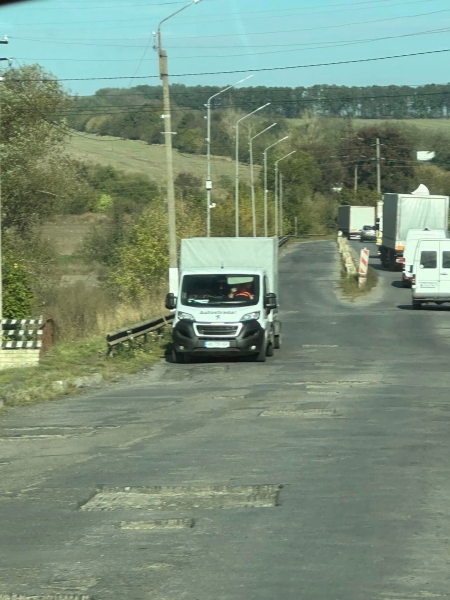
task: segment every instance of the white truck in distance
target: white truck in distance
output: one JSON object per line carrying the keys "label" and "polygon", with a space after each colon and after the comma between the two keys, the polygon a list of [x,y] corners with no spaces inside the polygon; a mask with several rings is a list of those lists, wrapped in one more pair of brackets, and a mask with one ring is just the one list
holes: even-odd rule
{"label": "white truck in distance", "polygon": [[397,269],[399,265],[403,263],[403,255],[407,234],[410,229],[448,229],[449,196],[430,195],[427,188],[421,185],[413,194],[398,194],[388,193],[383,195],[383,236],[380,248],[380,259],[384,267],[392,271]]}
{"label": "white truck in distance", "polygon": [[173,340],[173,358],[175,362],[190,362],[194,356],[250,356],[263,363],[267,356],[272,356],[274,349],[280,348],[281,324],[278,318],[277,302],[278,280],[278,240],[274,238],[191,238],[182,240],[181,244],[179,285],[178,298],[171,292],[166,299],[166,309],[176,309],[172,332]]}
{"label": "white truck in distance", "polygon": [[375,226],[375,207],[363,206],[343,205],[338,207],[338,226],[342,233],[350,239],[358,239],[360,235],[360,230],[366,225]]}

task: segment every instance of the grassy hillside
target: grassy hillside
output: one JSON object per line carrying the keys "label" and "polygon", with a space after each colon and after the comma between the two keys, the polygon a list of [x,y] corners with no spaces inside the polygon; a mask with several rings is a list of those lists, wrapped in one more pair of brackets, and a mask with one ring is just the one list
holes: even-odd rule
{"label": "grassy hillside", "polygon": [[[85,134],[81,135],[74,134],[67,145],[67,151],[76,158],[89,162],[94,162],[104,165],[110,165],[122,171],[144,173],[157,182],[164,182],[166,178],[165,155],[165,147],[158,145],[149,145],[144,142],[131,140],[125,140],[118,138]],[[174,170],[175,176],[181,172],[188,172],[202,179],[206,178],[206,157],[202,155],[181,154],[174,149]],[[234,179],[234,161],[226,157],[212,157],[212,169],[213,177],[217,179],[220,175],[228,175]],[[249,180],[249,166],[240,164],[240,176],[245,180]]]}

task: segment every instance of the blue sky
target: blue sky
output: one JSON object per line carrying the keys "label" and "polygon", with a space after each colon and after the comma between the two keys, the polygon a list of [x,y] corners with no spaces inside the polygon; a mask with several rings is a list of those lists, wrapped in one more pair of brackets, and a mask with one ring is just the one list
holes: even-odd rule
{"label": "blue sky", "polygon": [[[168,50],[170,74],[180,74],[255,69],[369,58],[450,48],[450,0],[277,0],[202,0],[163,25],[163,46]],[[74,0],[33,0],[0,8],[0,36],[9,35],[9,45],[0,45],[0,56],[13,57],[21,64],[38,62],[61,79],[94,79],[64,82],[66,89],[79,95],[90,94],[103,87],[128,87],[139,84],[159,85],[156,55],[152,48],[151,37],[159,21],[187,3],[163,0]],[[449,81],[450,52],[439,54],[368,63],[261,72],[248,81],[250,85],[283,86],[312,85],[318,83],[349,85],[367,85],[445,83]],[[172,77],[170,81],[192,85],[224,85],[242,78],[241,73]],[[124,78],[105,82],[100,77]]]}

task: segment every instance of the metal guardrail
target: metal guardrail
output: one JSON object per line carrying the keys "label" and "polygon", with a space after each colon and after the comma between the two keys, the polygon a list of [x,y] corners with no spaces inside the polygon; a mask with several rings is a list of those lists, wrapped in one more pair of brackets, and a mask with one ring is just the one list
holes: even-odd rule
{"label": "metal guardrail", "polygon": [[135,339],[142,336],[147,336],[147,334],[157,331],[161,329],[174,319],[174,314],[167,314],[160,317],[121,329],[113,333],[107,334],[106,339],[108,348],[107,355],[111,356],[113,351],[116,346],[127,342],[131,342]]}
{"label": "metal guardrail", "polygon": [[[174,314],[167,314],[160,317],[121,329],[113,333],[107,334],[106,339],[108,348],[107,351],[107,355],[111,356],[115,347],[121,344],[129,342],[132,343],[134,339],[142,336],[146,336],[149,333],[158,331],[164,327],[174,319]],[[296,236],[285,236],[280,238],[278,244],[280,248],[288,242],[290,238]],[[311,236],[303,236],[307,238]]]}

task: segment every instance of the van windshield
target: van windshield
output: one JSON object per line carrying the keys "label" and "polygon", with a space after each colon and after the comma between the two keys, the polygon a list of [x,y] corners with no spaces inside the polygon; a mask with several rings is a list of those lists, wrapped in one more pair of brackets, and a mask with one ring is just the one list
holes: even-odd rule
{"label": "van windshield", "polygon": [[184,275],[181,290],[181,302],[183,305],[196,306],[228,306],[232,305],[247,306],[257,305],[259,301],[260,285],[258,275]]}

